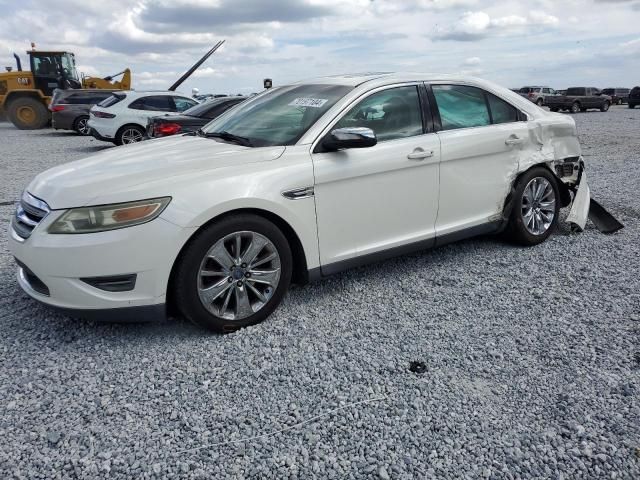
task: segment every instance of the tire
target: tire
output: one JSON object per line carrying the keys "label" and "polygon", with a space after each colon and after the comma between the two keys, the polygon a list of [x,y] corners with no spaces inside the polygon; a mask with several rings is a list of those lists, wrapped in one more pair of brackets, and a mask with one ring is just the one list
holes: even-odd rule
{"label": "tire", "polygon": [[629,109],[634,109],[636,105],[631,103],[629,103],[628,106]]}
{"label": "tire", "polygon": [[544,104],[544,100],[541,98],[539,98],[536,102],[536,103],[539,107],[543,107]]}
{"label": "tire", "polygon": [[607,112],[609,110],[610,104],[608,101],[605,101],[601,107],[600,106],[600,111],[603,112]]}
{"label": "tire", "polygon": [[553,112],[559,112],[559,108],[557,107],[552,107],[549,109]]}
{"label": "tire", "polygon": [[144,130],[142,127],[135,125],[125,125],[118,130],[115,137],[115,141],[116,145],[123,145],[128,144],[137,143],[144,140]]}
{"label": "tire", "polygon": [[18,128],[24,130],[31,130],[40,129],[46,127],[50,119],[50,113],[42,102],[36,99],[29,97],[22,97],[11,101],[7,109],[7,115],[11,122]]}
{"label": "tire", "polygon": [[87,124],[89,117],[87,116],[79,116],[74,122],[73,128],[79,135],[86,136],[90,135],[90,129]]}
{"label": "tire", "polygon": [[623,103],[622,99],[618,99],[617,104],[618,105],[622,105]]}
{"label": "tire", "polygon": [[[515,189],[513,206],[505,233],[515,243],[526,246],[533,246],[544,242],[557,227],[560,205],[560,199],[559,190],[556,182],[556,178],[550,171],[543,167],[534,167],[521,176],[517,183]],[[536,185],[544,188],[541,195],[536,197]]]}
{"label": "tire", "polygon": [[576,114],[584,110],[582,110],[579,102],[575,102],[571,105],[570,112]]}
{"label": "tire", "polygon": [[[274,224],[260,216],[249,214],[236,214],[217,221],[198,233],[187,245],[178,261],[172,282],[174,298],[179,311],[196,325],[215,332],[226,333],[261,322],[267,318],[280,303],[290,284],[293,266],[291,250],[286,237]],[[251,245],[263,245],[252,260]],[[237,238],[240,238],[240,261],[236,252]],[[221,259],[220,263],[211,257],[216,252]],[[212,300],[208,298],[217,293]],[[265,280],[273,282],[268,285]]]}

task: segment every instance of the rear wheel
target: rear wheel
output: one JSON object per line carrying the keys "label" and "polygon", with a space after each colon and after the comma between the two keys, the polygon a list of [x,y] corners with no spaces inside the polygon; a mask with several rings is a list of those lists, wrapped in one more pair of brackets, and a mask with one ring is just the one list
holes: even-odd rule
{"label": "rear wheel", "polygon": [[90,134],[90,128],[88,127],[88,123],[89,117],[87,116],[81,116],[76,119],[74,123],[74,129],[77,133],[81,135],[86,136]]}
{"label": "rear wheel", "polygon": [[194,323],[207,329],[223,333],[259,323],[267,318],[280,303],[289,285],[292,272],[292,255],[287,239],[275,225],[261,217],[249,214],[240,214],[225,218],[211,225],[197,235],[183,252],[174,277],[176,303],[180,311]]}
{"label": "rear wheel", "polygon": [[559,210],[559,193],[556,180],[553,174],[543,167],[536,167],[525,173],[519,180],[516,186],[514,197],[514,205],[509,220],[506,232],[511,239],[517,243],[528,247],[544,242],[557,226]]}
{"label": "rear wheel", "polygon": [[543,98],[539,98],[536,103],[539,107],[542,107],[544,103],[544,102]]}
{"label": "rear wheel", "polygon": [[628,106],[629,109],[633,109],[635,108],[635,104],[629,103]]}
{"label": "rear wheel", "polygon": [[144,131],[141,127],[134,125],[126,125],[119,130],[116,135],[115,140],[116,145],[123,145],[128,144],[137,143],[144,140]]}
{"label": "rear wheel", "polygon": [[559,110],[559,108],[557,107],[552,107],[550,110],[553,112],[558,112]]}
{"label": "rear wheel", "polygon": [[571,107],[570,109],[571,113],[578,113],[582,110],[579,102],[574,102]]}
{"label": "rear wheel", "polygon": [[7,113],[10,120],[17,128],[27,130],[39,129],[43,128],[48,124],[50,117],[49,113],[42,101],[28,97],[22,97],[11,101],[7,109]]}
{"label": "rear wheel", "polygon": [[601,112],[605,112],[609,110],[610,104],[608,101],[605,101],[601,107],[600,110]]}

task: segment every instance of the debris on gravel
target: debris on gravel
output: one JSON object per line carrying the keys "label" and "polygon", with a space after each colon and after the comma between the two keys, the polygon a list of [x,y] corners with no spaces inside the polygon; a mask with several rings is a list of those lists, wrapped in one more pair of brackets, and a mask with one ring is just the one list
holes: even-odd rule
{"label": "debris on gravel", "polygon": [[[607,113],[593,112],[576,115],[593,196],[627,226],[615,235],[601,235],[590,223],[581,234],[572,234],[565,225],[545,243],[533,248],[516,248],[494,237],[483,237],[345,272],[314,284],[292,288],[281,307],[265,323],[224,336],[211,335],[180,319],[154,324],[102,324],[66,317],[37,304],[19,289],[4,233],[0,242],[0,478],[142,478],[146,479],[211,478],[372,478],[387,479],[640,478],[640,274],[640,111],[614,107]],[[0,202],[14,202],[33,175],[49,167],[83,157],[102,148],[124,148],[53,130],[21,131],[0,123]],[[428,374],[415,375],[406,367],[416,359],[428,366]],[[5,232],[13,205],[0,205]]]}

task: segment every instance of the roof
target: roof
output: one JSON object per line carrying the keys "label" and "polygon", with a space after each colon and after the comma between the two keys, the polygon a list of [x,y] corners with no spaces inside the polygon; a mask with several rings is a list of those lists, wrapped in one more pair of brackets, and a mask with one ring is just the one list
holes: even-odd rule
{"label": "roof", "polygon": [[470,80],[481,81],[481,80],[470,76],[430,73],[402,72],[368,72],[366,73],[360,73],[339,75],[311,78],[296,82],[293,84],[322,84],[341,85],[355,87],[371,82],[382,85],[388,84],[417,81],[451,81],[462,82]]}

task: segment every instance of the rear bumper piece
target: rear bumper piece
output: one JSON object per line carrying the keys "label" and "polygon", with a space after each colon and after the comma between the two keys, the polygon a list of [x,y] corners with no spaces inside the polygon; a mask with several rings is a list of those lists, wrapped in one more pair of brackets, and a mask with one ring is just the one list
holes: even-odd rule
{"label": "rear bumper piece", "polygon": [[98,140],[108,142],[112,142],[115,140],[112,138],[108,138],[103,136],[99,134],[95,128],[90,128],[90,134],[95,138]]}

